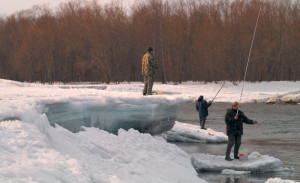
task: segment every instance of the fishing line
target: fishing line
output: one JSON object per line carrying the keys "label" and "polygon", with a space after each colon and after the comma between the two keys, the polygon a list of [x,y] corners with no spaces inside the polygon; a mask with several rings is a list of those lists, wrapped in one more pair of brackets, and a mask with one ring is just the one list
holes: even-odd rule
{"label": "fishing line", "polygon": [[[246,75],[248,68],[250,57],[252,50],[254,40],[257,28],[258,22],[260,16],[261,8],[261,4],[260,7],[257,18],[255,27],[252,39],[250,48],[247,62],[245,71],[244,76],[242,90],[240,96],[239,104],[241,101],[242,95],[244,90],[244,86],[246,77]],[[237,115],[238,117],[239,108],[237,110]]]}

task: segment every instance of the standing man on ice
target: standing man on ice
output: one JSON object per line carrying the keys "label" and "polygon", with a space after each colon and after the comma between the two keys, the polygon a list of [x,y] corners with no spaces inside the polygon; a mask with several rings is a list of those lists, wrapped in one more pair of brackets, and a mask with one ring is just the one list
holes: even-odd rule
{"label": "standing man on ice", "polygon": [[243,134],[243,122],[247,124],[257,124],[257,121],[248,119],[243,113],[242,111],[238,110],[239,105],[236,101],[232,103],[232,108],[227,110],[227,112],[225,116],[226,130],[228,138],[228,141],[226,153],[225,160],[230,161],[234,160],[230,158],[230,153],[233,146],[234,144],[234,159],[239,159],[239,148],[241,144],[241,137]]}
{"label": "standing man on ice", "polygon": [[158,68],[157,64],[155,62],[155,58],[153,54],[153,49],[154,48],[150,47],[147,49],[147,53],[142,57],[142,73],[144,81],[144,84],[143,95],[152,95],[152,90],[154,79],[155,70],[159,69]]}
{"label": "standing man on ice", "polygon": [[212,103],[211,102],[207,103],[207,101],[203,99],[203,98],[202,94],[198,99],[197,103],[196,104],[196,110],[198,111],[199,115],[201,129],[202,129],[206,130],[205,126],[206,118],[208,115],[208,107],[210,107]]}

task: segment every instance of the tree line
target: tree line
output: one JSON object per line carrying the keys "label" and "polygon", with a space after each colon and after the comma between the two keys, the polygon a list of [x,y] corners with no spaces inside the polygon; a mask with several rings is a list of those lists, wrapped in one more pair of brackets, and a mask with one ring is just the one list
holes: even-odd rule
{"label": "tree line", "polygon": [[203,81],[207,82],[223,80],[238,81],[243,80],[255,26],[260,6],[261,10],[251,53],[246,80],[249,81],[300,80],[300,0],[226,0],[212,1],[190,0],[146,0],[134,4],[129,10],[118,4],[99,5],[96,1],[73,1],[62,4],[55,9],[44,7],[36,6],[31,9],[21,11],[6,17],[0,17],[0,78],[33,82],[72,82],[81,81],[100,82],[141,81],[141,59],[149,46],[153,47],[155,56],[160,68],[156,74],[156,81],[164,82]]}

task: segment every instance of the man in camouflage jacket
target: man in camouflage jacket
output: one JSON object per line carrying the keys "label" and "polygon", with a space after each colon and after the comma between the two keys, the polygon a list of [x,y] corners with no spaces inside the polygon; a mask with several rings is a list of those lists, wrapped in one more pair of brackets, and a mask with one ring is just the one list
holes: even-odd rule
{"label": "man in camouflage jacket", "polygon": [[153,48],[149,47],[147,50],[147,53],[143,56],[142,61],[142,73],[144,80],[144,86],[143,95],[152,95],[152,90],[154,79],[155,72],[158,68],[156,61],[155,63],[155,58],[153,54]]}

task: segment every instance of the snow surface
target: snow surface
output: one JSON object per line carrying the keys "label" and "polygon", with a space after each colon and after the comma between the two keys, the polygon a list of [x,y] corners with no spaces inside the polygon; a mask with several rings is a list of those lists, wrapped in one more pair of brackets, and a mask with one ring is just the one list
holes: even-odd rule
{"label": "snow surface", "polygon": [[[99,129],[83,127],[83,131],[73,133],[59,126],[52,127],[47,117],[43,111],[47,104],[70,103],[81,105],[92,104],[102,105],[126,103],[134,103],[148,105],[156,104],[175,105],[191,102],[200,95],[204,95],[205,99],[211,100],[219,89],[223,82],[215,83],[188,82],[177,85],[154,83],[154,90],[161,90],[163,94],[152,96],[142,96],[143,83],[128,83],[107,85],[103,84],[94,85],[85,83],[78,85],[65,85],[61,84],[47,85],[36,83],[24,83],[0,79],[0,182],[78,182],[82,183],[97,182],[122,183],[153,182],[157,183],[180,182],[206,182],[197,176],[197,173],[191,163],[191,157],[175,145],[167,143],[164,138],[141,133],[135,130],[119,130],[117,135]],[[265,102],[268,98],[293,92],[299,92],[300,82],[264,82],[260,83],[246,83],[243,95],[242,102],[252,101]],[[239,99],[242,83],[235,84],[227,82],[214,102],[231,102]],[[175,125],[174,131],[184,131],[188,134],[194,133],[192,129],[186,126]],[[218,165],[213,165],[215,160],[211,159],[208,163],[212,169],[218,169]],[[276,158],[266,156],[266,159],[273,160],[273,165],[279,163]],[[289,96],[294,99],[299,99],[299,94]],[[252,165],[244,165],[249,169]]]}
{"label": "snow surface", "polygon": [[1,121],[0,126],[1,139],[0,143],[1,147],[0,160],[1,164],[0,169],[0,182],[41,182],[45,183],[62,182],[109,182],[113,183],[120,182],[187,182],[204,182],[199,179],[194,169],[190,163],[190,157],[180,149],[174,145],[166,143],[162,138],[154,137],[148,134],[142,134],[135,130],[124,131],[120,130],[117,136],[95,128],[85,128],[85,130],[78,133],[73,133],[65,129],[58,126],[55,129],[49,125],[45,116],[42,116],[33,123],[39,123],[38,127],[32,123],[26,123],[19,121]]}

